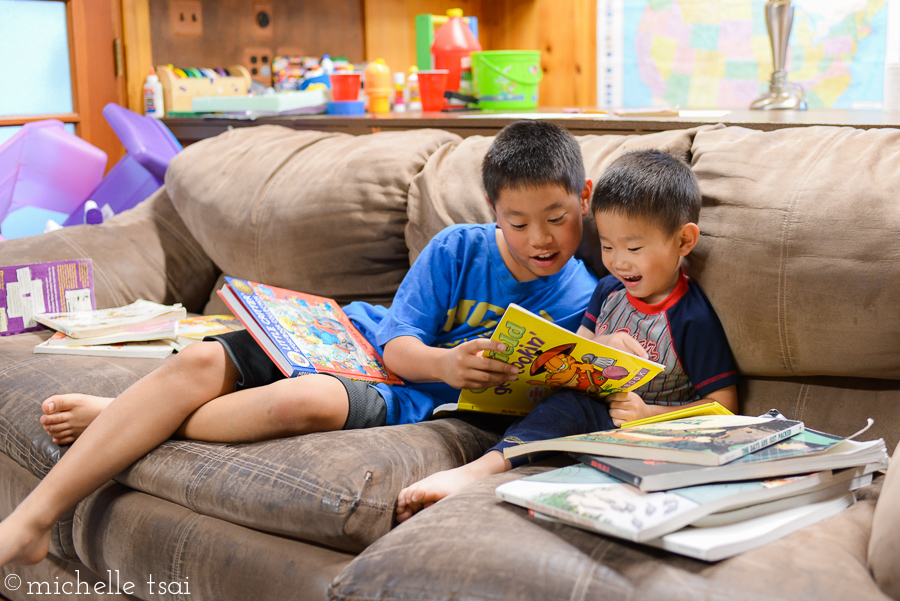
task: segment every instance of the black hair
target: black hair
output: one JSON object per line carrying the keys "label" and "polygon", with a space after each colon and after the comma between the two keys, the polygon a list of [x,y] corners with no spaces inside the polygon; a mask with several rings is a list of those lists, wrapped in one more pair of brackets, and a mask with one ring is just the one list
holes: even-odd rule
{"label": "black hair", "polygon": [[674,234],[684,223],[698,223],[701,204],[701,195],[696,177],[686,160],[663,150],[639,150],[627,153],[613,161],[597,182],[592,196],[591,209],[593,213],[611,211],[632,218],[639,218],[657,225],[668,234]]}
{"label": "black hair", "polygon": [[557,183],[571,194],[581,194],[585,183],[585,170],[580,146],[572,134],[561,127],[545,121],[523,120],[506,125],[495,137],[482,162],[482,178],[489,202],[494,205],[503,189],[521,190],[531,187]]}

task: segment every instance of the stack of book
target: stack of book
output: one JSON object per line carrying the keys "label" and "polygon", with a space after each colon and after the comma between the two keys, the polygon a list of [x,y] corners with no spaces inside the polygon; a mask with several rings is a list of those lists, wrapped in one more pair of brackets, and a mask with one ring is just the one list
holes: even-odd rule
{"label": "stack of book", "polygon": [[56,331],[51,337],[34,348],[34,353],[67,354],[126,357],[162,358],[207,335],[218,334],[242,328],[230,315],[187,317],[185,309],[179,304],[166,305],[144,300],[139,300],[129,305],[107,309],[35,314],[34,318],[36,322]]}
{"label": "stack of book", "polygon": [[524,444],[506,449],[506,458],[550,451],[569,452],[579,463],[499,485],[495,493],[502,500],[528,508],[533,516],[557,521],[707,561],[717,561],[767,543],[837,513],[855,502],[853,491],[872,482],[874,472],[887,468],[888,455],[883,439],[865,442],[848,439],[804,428],[803,422],[765,416],[706,415]]}

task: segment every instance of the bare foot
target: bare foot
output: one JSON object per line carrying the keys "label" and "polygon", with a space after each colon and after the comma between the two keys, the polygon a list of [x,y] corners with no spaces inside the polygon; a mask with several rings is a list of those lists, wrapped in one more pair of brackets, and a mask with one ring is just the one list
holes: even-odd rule
{"label": "bare foot", "polygon": [[396,518],[398,523],[403,522],[419,511],[460,490],[472,483],[490,475],[508,470],[510,466],[501,453],[495,451],[491,451],[477,460],[456,468],[435,473],[407,487],[400,491],[396,510]]}
{"label": "bare foot", "polygon": [[56,444],[68,444],[74,441],[113,399],[109,398],[78,394],[53,395],[42,403],[42,410],[45,414],[40,419],[42,426]]}
{"label": "bare foot", "polygon": [[14,512],[0,523],[0,567],[12,562],[23,564],[34,564],[39,562],[48,554],[50,538],[50,528],[43,529],[29,525]]}

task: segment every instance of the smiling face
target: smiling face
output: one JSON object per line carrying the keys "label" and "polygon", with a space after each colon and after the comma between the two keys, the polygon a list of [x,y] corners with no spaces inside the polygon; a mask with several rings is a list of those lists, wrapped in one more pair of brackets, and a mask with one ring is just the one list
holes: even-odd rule
{"label": "smiling face", "polygon": [[658,226],[642,219],[629,217],[613,211],[602,211],[595,215],[601,246],[603,264],[625,287],[632,296],[650,305],[662,302],[674,289],[678,281],[682,257],[687,255],[697,243],[699,230],[695,223],[687,223],[673,234],[668,234]]}
{"label": "smiling face", "polygon": [[497,240],[504,263],[516,279],[521,282],[555,274],[561,270],[576,251],[581,241],[584,216],[588,214],[591,189],[591,182],[587,181],[581,195],[573,195],[557,184],[540,185],[519,190],[513,189],[502,189],[493,208],[498,225]]}

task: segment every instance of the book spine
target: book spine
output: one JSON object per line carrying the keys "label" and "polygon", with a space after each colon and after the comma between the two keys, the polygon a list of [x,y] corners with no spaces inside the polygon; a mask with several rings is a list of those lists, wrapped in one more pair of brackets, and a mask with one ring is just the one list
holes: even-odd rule
{"label": "book spine", "polygon": [[576,457],[579,461],[615,478],[639,488],[643,480],[641,476],[633,474],[613,466],[607,465],[595,456],[587,455],[580,455]]}
{"label": "book spine", "polygon": [[789,438],[803,431],[805,426],[802,422],[798,422],[791,427],[773,434],[765,438],[760,439],[746,446],[725,453],[720,456],[720,465],[730,462],[778,442],[786,438]]}

